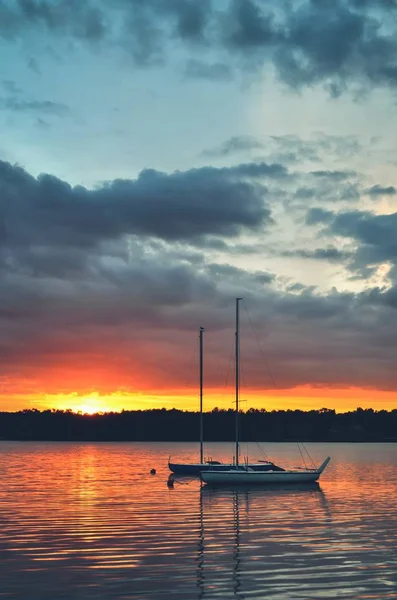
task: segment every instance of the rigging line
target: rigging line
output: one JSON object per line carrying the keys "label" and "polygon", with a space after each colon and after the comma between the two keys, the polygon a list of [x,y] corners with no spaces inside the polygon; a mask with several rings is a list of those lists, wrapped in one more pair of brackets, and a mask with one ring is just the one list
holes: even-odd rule
{"label": "rigging line", "polygon": [[[262,356],[263,360],[268,372],[270,378],[275,389],[279,389],[277,384],[273,376],[272,372],[265,356],[257,335],[252,323],[251,319],[249,314],[244,299],[243,301],[244,309],[247,315],[248,320],[255,337]],[[301,451],[299,444],[297,441],[299,451],[301,455],[303,462],[306,468],[306,463]],[[314,466],[314,463],[309,454],[309,458]]]}
{"label": "rigging line", "polygon": [[301,450],[300,445],[300,444],[298,441],[297,444],[303,463],[306,470],[307,469],[306,464],[306,462]]}
{"label": "rigging line", "polygon": [[316,467],[316,465],[307,449],[303,442],[301,442],[303,448],[312,464],[315,469]]}
{"label": "rigging line", "polygon": [[269,365],[265,356],[257,335],[246,307],[245,301],[243,299],[243,303],[244,309],[247,315],[250,325],[255,337],[262,356],[265,365],[269,376],[274,388],[278,389],[278,385],[276,383]]}
{"label": "rigging line", "polygon": [[255,442],[259,450],[262,454],[265,460],[269,462],[272,462],[267,454],[264,449],[263,449],[258,441]]}

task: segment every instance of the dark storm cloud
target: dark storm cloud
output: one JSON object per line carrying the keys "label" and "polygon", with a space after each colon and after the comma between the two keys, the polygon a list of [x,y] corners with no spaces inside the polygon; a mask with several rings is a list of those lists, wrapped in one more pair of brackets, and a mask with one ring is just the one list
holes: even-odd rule
{"label": "dark storm cloud", "polygon": [[286,171],[281,165],[253,164],[242,164],[234,167],[218,169],[207,167],[168,174],[153,170],[145,170],[134,180],[113,180],[94,190],[89,190],[81,186],[72,187],[67,183],[47,174],[34,178],[21,168],[0,161],[0,188],[2,196],[1,211],[3,227],[2,243],[16,246],[33,244],[91,246],[103,240],[115,239],[127,234],[136,234],[154,236],[165,239],[199,239],[209,235],[234,236],[245,230],[259,230],[271,222],[270,212],[265,203],[266,189],[257,179],[265,177],[286,177]]}
{"label": "dark storm cloud", "polygon": [[[72,36],[78,39],[121,46],[141,65],[164,61],[170,49],[178,41],[193,58],[205,51],[211,51],[213,55],[227,56],[228,66],[244,69],[261,69],[269,64],[273,65],[280,80],[295,88],[323,83],[333,97],[342,94],[351,84],[361,86],[397,86],[397,45],[396,4],[391,2],[346,0],[323,1],[305,0],[299,3],[251,0],[226,0],[222,4],[215,0],[117,0],[110,4],[103,1],[80,2],[76,0],[59,0],[55,2],[32,0],[18,0],[0,5],[0,34],[9,39],[22,35],[26,29],[46,29],[58,35]],[[220,77],[225,78],[224,68],[218,70]]]}
{"label": "dark storm cloud", "polygon": [[374,197],[385,195],[393,195],[397,194],[397,189],[393,186],[382,186],[378,184],[377,184],[365,190],[366,195],[367,194]]}

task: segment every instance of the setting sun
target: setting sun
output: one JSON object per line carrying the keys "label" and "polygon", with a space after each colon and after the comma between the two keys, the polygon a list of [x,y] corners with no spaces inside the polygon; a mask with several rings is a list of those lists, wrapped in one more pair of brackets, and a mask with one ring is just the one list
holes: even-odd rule
{"label": "setting sun", "polygon": [[90,403],[85,403],[80,405],[76,407],[76,412],[82,412],[83,414],[87,414],[91,415],[96,414],[102,412],[109,412],[109,409],[104,409],[94,402],[92,404]]}
{"label": "setting sun", "polygon": [[69,409],[76,413],[79,412],[90,415],[107,412],[121,410],[118,408],[109,406],[109,400],[111,400],[111,395],[101,395],[98,391],[87,395],[81,395],[76,392],[68,394],[46,395],[46,399],[52,407],[63,410]]}

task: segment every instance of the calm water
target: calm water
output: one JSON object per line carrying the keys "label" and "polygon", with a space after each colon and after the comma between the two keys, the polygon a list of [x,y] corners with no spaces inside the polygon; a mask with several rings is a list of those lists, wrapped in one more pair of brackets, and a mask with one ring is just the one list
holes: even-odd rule
{"label": "calm water", "polygon": [[[307,448],[319,464],[328,453],[333,458],[318,487],[306,489],[201,489],[197,480],[180,480],[171,490],[167,486],[167,458],[196,459],[196,444],[108,444],[24,443],[0,442],[0,598],[31,600],[72,600],[148,598],[152,599],[271,598],[283,600],[344,598],[369,599],[397,598],[397,444],[308,444]],[[299,464],[299,454],[295,444],[275,444],[264,447],[275,461],[292,466]],[[213,444],[207,450],[213,458],[231,458],[232,444]],[[252,458],[262,458],[253,444],[249,451]],[[157,476],[148,474],[152,467],[157,468]]]}

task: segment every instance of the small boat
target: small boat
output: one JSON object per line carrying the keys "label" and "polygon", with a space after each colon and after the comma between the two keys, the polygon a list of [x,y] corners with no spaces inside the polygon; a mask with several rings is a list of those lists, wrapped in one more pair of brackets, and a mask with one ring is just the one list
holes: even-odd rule
{"label": "small boat", "polygon": [[207,468],[199,472],[201,479],[204,483],[217,485],[254,484],[293,484],[312,483],[318,480],[320,476],[330,461],[330,457],[326,458],[320,467],[311,469],[306,468],[299,470],[286,470],[279,467],[274,468],[269,464],[253,468],[248,462],[243,465],[239,465],[239,430],[238,426],[239,402],[239,302],[242,298],[236,298],[236,322],[235,345],[235,367],[236,427],[236,461],[235,465],[228,469]]}
{"label": "small boat", "polygon": [[[174,463],[169,459],[168,464],[169,470],[178,475],[195,475],[199,476],[201,472],[209,470],[214,471],[229,471],[233,469],[243,470],[247,467],[255,471],[260,470],[261,472],[269,470],[276,471],[284,470],[270,461],[262,461],[255,463],[250,463],[246,465],[239,465],[239,460],[234,457],[233,463],[224,463],[214,460],[204,460],[203,439],[203,336],[205,329],[200,326],[199,333],[199,350],[200,398],[200,453],[199,462],[195,463]],[[237,397],[236,408],[236,452],[239,453],[238,432],[238,399]],[[237,305],[236,314],[237,328],[238,330],[238,302]],[[238,373],[237,376],[237,386],[238,384]]]}
{"label": "small boat", "polygon": [[330,457],[327,457],[324,461],[321,466],[316,469],[288,470],[255,470],[248,467],[238,469],[234,468],[220,472],[213,470],[202,471],[200,474],[202,481],[207,484],[226,485],[236,485],[281,484],[294,484],[311,483],[316,482],[330,461]]}
{"label": "small boat", "polygon": [[[207,460],[202,463],[175,463],[169,462],[168,464],[169,470],[178,475],[195,475],[199,476],[202,472],[211,471],[229,471],[232,469],[245,470],[245,465],[237,465],[234,463],[223,463],[219,461]],[[249,464],[248,468],[253,471],[260,471],[262,472],[267,470],[282,471],[284,470],[271,462],[264,461],[264,462],[253,463]]]}

